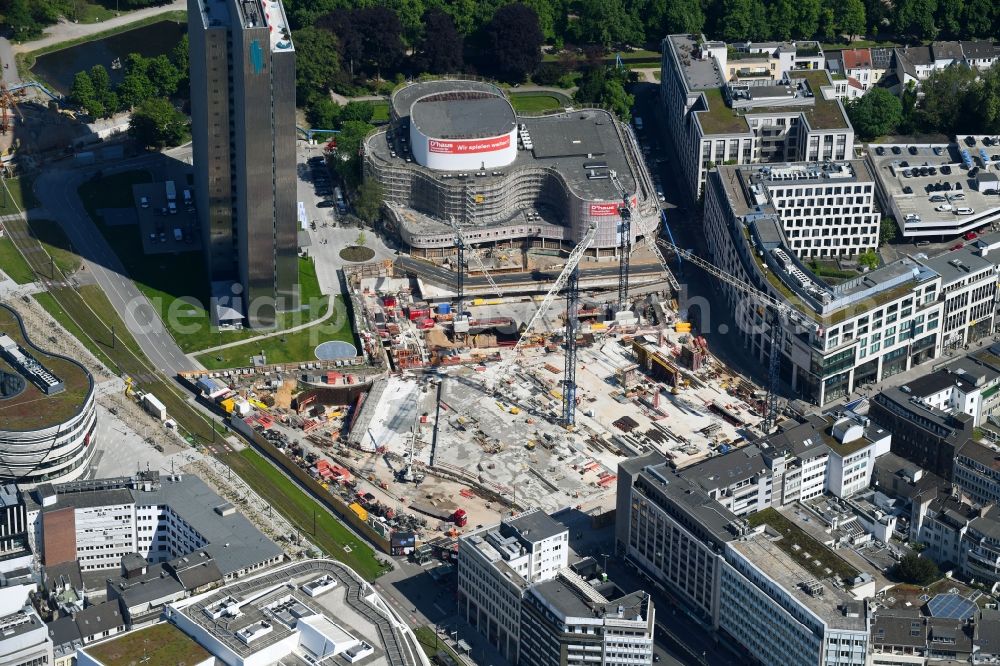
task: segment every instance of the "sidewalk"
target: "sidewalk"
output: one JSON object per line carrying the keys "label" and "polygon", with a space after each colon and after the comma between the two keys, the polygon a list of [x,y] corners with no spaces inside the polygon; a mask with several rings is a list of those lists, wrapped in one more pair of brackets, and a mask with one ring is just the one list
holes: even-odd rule
{"label": "sidewalk", "polygon": [[[159,6],[127,12],[103,22],[82,24],[69,22],[64,19],[45,30],[45,36],[39,39],[13,45],[13,53],[19,53],[29,52],[66,41],[88,36],[114,28],[120,27],[145,18],[162,14],[176,10],[184,10],[188,7],[186,0],[175,0],[171,3]],[[0,58],[4,50],[0,44]]]}

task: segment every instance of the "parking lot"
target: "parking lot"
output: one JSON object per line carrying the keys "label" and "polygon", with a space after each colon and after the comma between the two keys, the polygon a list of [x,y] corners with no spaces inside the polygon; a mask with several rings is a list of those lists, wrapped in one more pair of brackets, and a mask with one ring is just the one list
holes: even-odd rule
{"label": "parking lot", "polygon": [[171,209],[168,205],[166,190],[163,181],[147,184],[133,185],[133,193],[144,253],[148,255],[193,251],[201,249],[199,228],[193,201],[189,205],[185,204],[183,190],[188,189],[186,185],[177,187],[176,206]]}
{"label": "parking lot", "polygon": [[916,247],[927,247],[934,243],[943,243],[946,249],[975,238],[975,233],[989,229],[1000,217],[1000,197],[997,193],[997,183],[1000,179],[1000,149],[991,138],[988,145],[980,141],[960,141],[954,144],[898,144],[869,146],[869,158],[874,167],[885,213],[894,217],[900,225],[905,239],[914,241]]}

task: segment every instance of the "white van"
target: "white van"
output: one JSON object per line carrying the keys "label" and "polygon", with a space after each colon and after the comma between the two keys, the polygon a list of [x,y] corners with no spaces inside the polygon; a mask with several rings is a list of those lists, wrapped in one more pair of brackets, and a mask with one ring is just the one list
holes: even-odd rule
{"label": "white van", "polygon": [[957,207],[954,212],[958,215],[971,215],[975,214],[975,209],[968,207]]}

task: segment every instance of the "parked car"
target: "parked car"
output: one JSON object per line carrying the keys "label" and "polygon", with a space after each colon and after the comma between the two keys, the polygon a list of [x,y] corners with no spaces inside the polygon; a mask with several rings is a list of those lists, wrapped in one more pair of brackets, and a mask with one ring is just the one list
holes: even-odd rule
{"label": "parked car", "polygon": [[919,247],[923,247],[931,244],[929,240],[918,240],[920,241],[916,241],[915,246]]}
{"label": "parked car", "polygon": [[947,201],[946,197],[942,195],[933,195],[929,198],[930,202],[937,203],[943,202]]}
{"label": "parked car", "polygon": [[148,197],[144,196],[140,197],[140,207],[144,209],[149,207],[149,202]]}
{"label": "parked car", "polygon": [[974,240],[978,238],[978,234],[974,231],[970,231],[963,235],[964,239],[969,241]]}
{"label": "parked car", "polygon": [[971,215],[975,214],[975,210],[970,207],[958,207],[954,211],[956,215]]}
{"label": "parked car", "polygon": [[953,210],[953,205],[945,203],[938,206],[936,206],[934,210],[938,212],[949,212]]}
{"label": "parked car", "polygon": [[964,247],[964,243],[958,243],[950,248],[952,250],[958,250],[963,248]]}

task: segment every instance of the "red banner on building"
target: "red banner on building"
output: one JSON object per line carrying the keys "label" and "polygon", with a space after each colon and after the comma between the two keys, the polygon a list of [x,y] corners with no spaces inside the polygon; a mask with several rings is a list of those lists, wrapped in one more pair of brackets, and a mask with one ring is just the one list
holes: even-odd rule
{"label": "red banner on building", "polygon": [[[615,216],[619,215],[619,210],[622,206],[621,202],[598,202],[589,204],[589,212],[590,216],[598,217],[611,216]],[[634,195],[632,198],[632,206],[637,206],[637,200]]]}
{"label": "red banner on building", "polygon": [[509,134],[498,138],[467,140],[453,140],[445,141],[433,139],[429,139],[429,151],[433,153],[454,154],[468,154],[490,152],[509,148],[511,144],[511,138]]}

